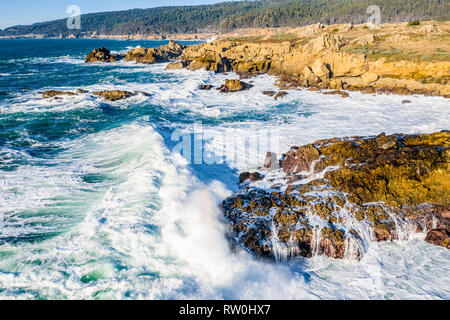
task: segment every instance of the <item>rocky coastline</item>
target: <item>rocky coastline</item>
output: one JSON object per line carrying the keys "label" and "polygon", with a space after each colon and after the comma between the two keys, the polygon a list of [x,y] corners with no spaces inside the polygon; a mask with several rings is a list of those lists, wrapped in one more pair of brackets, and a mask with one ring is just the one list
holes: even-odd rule
{"label": "rocky coastline", "polygon": [[430,45],[442,46],[450,36],[450,25],[447,23],[438,27],[432,24],[414,30],[402,25],[387,26],[374,30],[368,29],[367,25],[346,25],[328,26],[317,24],[293,30],[283,30],[284,34],[277,35],[272,32],[263,37],[248,37],[230,38],[230,35],[222,35],[221,39],[197,45],[183,46],[170,39],[169,45],[154,49],[137,48],[132,50],[125,56],[111,56],[106,48],[96,49],[87,56],[86,62],[112,62],[122,59],[148,64],[153,63],[170,62],[167,69],[172,70],[186,68],[190,70],[203,69],[217,73],[233,72],[243,79],[267,73],[278,77],[277,85],[281,91],[305,87],[317,91],[348,96],[348,91],[357,91],[369,94],[382,94],[389,93],[405,95],[419,94],[424,95],[450,97],[450,58],[446,52],[448,48],[436,48],[437,52],[430,54],[410,50],[407,54],[392,46],[400,42],[406,48],[417,48],[417,41],[423,41]]}
{"label": "rocky coastline", "polygon": [[269,153],[263,167],[256,173],[243,172],[240,177],[240,191],[224,201],[222,206],[229,229],[229,238],[232,243],[242,246],[258,256],[281,260],[297,256],[308,257],[323,255],[335,258],[361,259],[372,241],[406,240],[416,232],[427,232],[426,241],[450,249],[450,132],[446,131],[432,134],[412,135],[396,134],[388,136],[381,134],[376,137],[349,137],[320,140],[305,146],[294,146],[278,160],[274,154]]}
{"label": "rocky coastline", "polygon": [[[240,177],[240,191],[224,201],[222,205],[231,243],[242,246],[258,256],[280,260],[298,256],[307,257],[323,255],[335,258],[361,259],[372,241],[406,240],[415,232],[425,232],[427,242],[450,249],[450,132],[444,131],[431,134],[414,135],[396,134],[388,136],[381,134],[375,137],[350,137],[321,140],[305,146],[294,146],[278,160],[275,154],[269,153],[262,169],[257,172],[243,172]],[[344,98],[348,97],[348,91],[357,91],[369,94],[381,94],[422,95],[450,97],[450,58],[433,61],[406,59],[401,55],[394,57],[361,53],[354,49],[370,45],[400,35],[367,32],[360,26],[345,25],[339,27],[342,32],[331,32],[329,27],[318,24],[302,28],[299,32],[303,36],[288,40],[270,37],[263,39],[223,39],[197,45],[183,46],[171,40],[167,45],[152,49],[140,48],[130,50],[126,55],[113,55],[105,48],[94,49],[88,56],[85,62],[114,62],[121,59],[147,64],[168,62],[167,70],[183,69],[194,70],[204,69],[216,73],[235,73],[242,79],[228,79],[218,90],[229,93],[250,89],[252,85],[242,80],[261,74],[278,75],[278,92],[266,90],[263,94],[280,100],[292,90],[304,87],[327,94],[339,94]],[[204,84],[198,89],[211,91],[212,85]],[[357,38],[342,36],[356,30]],[[430,28],[441,37],[443,30]],[[130,97],[132,93],[125,93],[122,98]],[[108,100],[109,94],[99,94]]]}

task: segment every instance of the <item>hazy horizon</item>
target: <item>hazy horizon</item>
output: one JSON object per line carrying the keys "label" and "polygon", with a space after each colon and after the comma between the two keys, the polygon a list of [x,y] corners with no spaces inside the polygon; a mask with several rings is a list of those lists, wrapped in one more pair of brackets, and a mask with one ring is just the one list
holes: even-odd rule
{"label": "hazy horizon", "polygon": [[115,0],[108,0],[110,1],[100,0],[95,2],[84,0],[73,1],[61,0],[63,1],[47,0],[43,0],[38,2],[29,0],[24,0],[13,3],[0,2],[0,29],[4,29],[10,27],[20,25],[28,25],[41,22],[45,22],[64,18],[69,16],[66,9],[71,5],[76,5],[80,7],[82,14],[101,12],[126,10],[140,8],[144,9],[148,8],[164,6],[195,5],[201,5],[212,4],[226,1],[224,0],[176,0],[172,1],[154,0],[130,0],[126,2]]}

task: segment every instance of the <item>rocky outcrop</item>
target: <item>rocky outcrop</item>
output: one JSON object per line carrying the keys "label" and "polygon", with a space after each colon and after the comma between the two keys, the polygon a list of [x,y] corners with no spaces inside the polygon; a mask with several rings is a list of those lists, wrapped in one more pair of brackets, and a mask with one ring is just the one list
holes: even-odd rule
{"label": "rocky outcrop", "polygon": [[72,96],[76,95],[75,93],[67,91],[66,91],[48,90],[42,93],[42,97],[45,99],[50,98],[62,96]]}
{"label": "rocky outcrop", "polygon": [[110,50],[106,48],[102,47],[102,48],[95,49],[90,52],[86,58],[85,63],[98,62],[115,62],[123,59],[124,55],[115,54],[111,54]]}
{"label": "rocky outcrop", "polygon": [[135,95],[137,93],[127,92],[129,91],[115,90],[108,91],[104,90],[106,91],[99,91],[93,92],[93,95],[103,97],[105,101],[115,101],[128,98]]}
{"label": "rocky outcrop", "polygon": [[[174,59],[178,58],[183,52],[186,47],[172,40],[170,40],[169,44],[162,46],[158,48],[136,48],[129,51],[125,57],[125,61],[134,61],[139,63],[148,64],[160,63],[168,61]],[[180,66],[179,64],[177,65],[173,64],[168,68],[172,68]],[[182,67],[186,66],[181,62]]]}
{"label": "rocky outcrop", "polygon": [[414,232],[427,232],[426,241],[449,249],[450,218],[450,131],[431,134],[415,135],[396,134],[389,136],[382,134],[376,137],[351,137],[320,140],[308,145],[291,148],[280,160],[281,170],[268,166],[270,171],[263,171],[252,174],[254,183],[248,173],[240,179],[243,183],[239,192],[224,201],[223,208],[226,220],[230,226],[230,238],[232,242],[241,245],[260,256],[281,259],[296,256],[310,257],[317,255],[324,255],[336,258],[361,258],[372,241],[406,240]]}
{"label": "rocky outcrop", "polygon": [[[218,73],[232,71],[240,75],[241,79],[266,73],[280,76],[279,86],[281,90],[296,87],[315,87],[321,89],[360,91],[368,93],[423,94],[450,97],[450,88],[448,84],[450,65],[450,61],[425,62],[418,60],[408,60],[403,55],[397,60],[391,61],[392,53],[386,53],[386,57],[369,56],[365,53],[371,45],[375,45],[381,38],[371,33],[354,38],[348,38],[325,31],[324,27],[320,25],[313,25],[307,37],[301,33],[302,37],[295,40],[281,42],[277,40],[252,41],[240,40],[218,40],[204,44],[187,47],[179,58],[186,64],[188,69],[193,70],[203,69]],[[346,26],[346,32],[352,32],[353,27]],[[382,39],[391,39],[386,34]],[[309,29],[305,27],[302,32]]]}
{"label": "rocky outcrop", "polygon": [[246,90],[252,87],[253,87],[253,85],[243,82],[239,80],[226,80],[225,84],[218,88],[219,91],[225,93],[236,92]]}
{"label": "rocky outcrop", "polygon": [[[142,95],[148,97],[152,95],[146,92],[138,91],[131,92],[120,90],[105,90],[103,91],[96,91],[91,93],[92,95],[97,96],[103,97],[105,101],[115,101],[128,98],[129,97],[137,95]],[[89,91],[84,90],[80,89],[77,89],[76,93],[68,91],[48,90],[42,93],[43,99],[51,98],[60,99],[61,96],[74,96],[82,94],[90,94]]]}

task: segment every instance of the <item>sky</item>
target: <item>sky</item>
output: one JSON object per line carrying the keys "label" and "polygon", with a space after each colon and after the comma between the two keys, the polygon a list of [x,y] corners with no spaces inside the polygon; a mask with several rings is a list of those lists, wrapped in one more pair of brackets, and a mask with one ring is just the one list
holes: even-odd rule
{"label": "sky", "polygon": [[87,13],[123,10],[137,8],[147,8],[161,6],[194,5],[222,2],[225,0],[131,0],[68,0],[0,0],[0,29],[16,25],[25,25],[37,22],[43,22],[68,17],[67,8],[71,5],[76,5],[80,7],[82,14]]}

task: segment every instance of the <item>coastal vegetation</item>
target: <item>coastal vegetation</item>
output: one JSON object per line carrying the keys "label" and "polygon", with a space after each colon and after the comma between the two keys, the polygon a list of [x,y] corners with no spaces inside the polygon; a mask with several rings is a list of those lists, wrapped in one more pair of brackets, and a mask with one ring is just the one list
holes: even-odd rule
{"label": "coastal vegetation", "polygon": [[81,30],[69,30],[65,19],[33,24],[28,26],[16,26],[0,31],[0,36],[42,35],[46,37],[77,37],[99,35],[143,35],[222,32],[249,27],[266,27],[301,26],[319,22],[327,24],[352,23],[356,24],[366,22],[369,16],[366,11],[370,5],[377,5],[381,8],[382,22],[411,22],[411,26],[416,26],[417,21],[425,19],[446,20],[450,18],[448,2],[439,0],[417,0],[412,4],[410,0],[318,0],[314,1],[302,0],[265,0],[261,1],[237,1],[227,2],[211,5],[162,7],[146,9],[135,9],[123,11],[96,13],[81,15]]}

